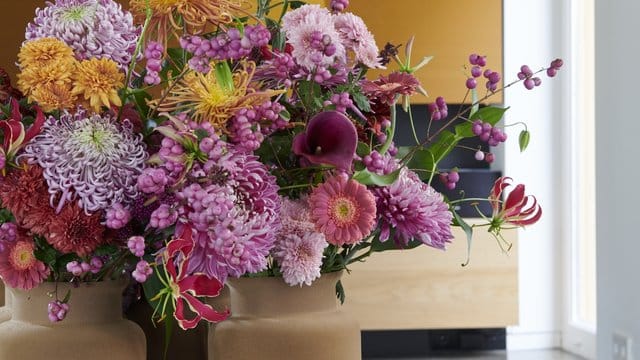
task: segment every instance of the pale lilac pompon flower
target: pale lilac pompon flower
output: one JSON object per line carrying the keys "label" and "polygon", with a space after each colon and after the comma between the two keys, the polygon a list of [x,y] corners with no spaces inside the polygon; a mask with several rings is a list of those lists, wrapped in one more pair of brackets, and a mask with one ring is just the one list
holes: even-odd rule
{"label": "pale lilac pompon flower", "polygon": [[429,246],[440,249],[444,249],[446,244],[452,239],[451,226],[452,215],[447,205],[443,200],[442,195],[420,180],[416,174],[407,169],[403,168],[398,179],[391,186],[373,189],[376,196],[377,208],[381,230],[380,240],[385,241],[389,239],[392,228],[395,233],[394,240],[400,246],[406,245],[410,240],[415,239]]}
{"label": "pale lilac pompon flower", "polygon": [[332,15],[328,10],[317,5],[305,5],[286,14],[283,18],[283,23],[282,27],[286,35],[289,42],[293,47],[292,55],[298,64],[308,70],[325,69],[337,63],[344,63],[346,59],[346,52],[341,40],[339,33],[335,29]]}
{"label": "pale lilac pompon flower", "polygon": [[360,62],[370,68],[383,68],[380,62],[379,54],[379,50],[375,42],[374,36],[368,29],[362,18],[351,13],[342,13],[334,17],[335,27],[339,34],[343,45],[346,49],[354,52],[356,61]]}
{"label": "pale lilac pompon flower", "polygon": [[138,37],[141,29],[134,25],[132,15],[127,11],[123,11],[121,5],[112,0],[57,0],[51,2],[47,2],[44,8],[36,10],[36,17],[26,28],[26,40],[30,40],[49,37],[57,38],[68,44],[73,49],[77,59],[100,58],[106,58],[115,61],[123,71],[127,68],[132,59]]}
{"label": "pale lilac pompon flower", "polygon": [[307,202],[303,200],[295,201],[284,198],[281,209],[281,217],[282,229],[277,236],[273,255],[280,268],[285,282],[292,286],[310,285],[316,279],[320,277],[320,272],[324,250],[328,245],[324,235],[315,230],[315,225],[310,219],[310,212]]}

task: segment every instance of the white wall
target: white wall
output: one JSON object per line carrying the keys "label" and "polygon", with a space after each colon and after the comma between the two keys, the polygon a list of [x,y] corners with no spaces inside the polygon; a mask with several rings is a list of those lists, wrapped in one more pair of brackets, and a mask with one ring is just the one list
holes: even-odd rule
{"label": "white wall", "polygon": [[596,201],[597,213],[598,325],[598,359],[611,359],[611,339],[613,330],[632,336],[635,343],[632,347],[635,359],[640,358],[640,270],[638,259],[640,255],[640,239],[638,235],[640,194],[638,187],[640,183],[640,140],[640,120],[638,116],[638,94],[640,74],[637,69],[640,58],[640,42],[638,38],[638,15],[640,11],[640,0],[596,0],[596,182],[597,194]]}
{"label": "white wall", "polygon": [[[506,123],[527,122],[531,135],[531,142],[528,150],[521,154],[518,149],[517,138],[520,128],[514,127],[507,133],[510,137],[505,152],[505,173],[517,182],[526,184],[527,192],[535,195],[543,208],[543,217],[538,223],[525,230],[520,231],[518,248],[519,272],[520,325],[508,329],[507,345],[508,349],[526,349],[560,347],[561,313],[561,261],[563,222],[560,218],[562,205],[561,186],[562,155],[561,131],[559,126],[562,108],[560,94],[563,79],[562,70],[557,78],[548,79],[545,74],[541,74],[543,85],[529,92],[520,84],[507,90],[505,97],[506,105],[512,107],[507,113]],[[534,1],[504,0],[504,78],[508,81],[514,79],[521,65],[526,63],[534,70],[547,65],[553,58],[565,56],[561,50],[561,27],[563,0],[538,0]]]}

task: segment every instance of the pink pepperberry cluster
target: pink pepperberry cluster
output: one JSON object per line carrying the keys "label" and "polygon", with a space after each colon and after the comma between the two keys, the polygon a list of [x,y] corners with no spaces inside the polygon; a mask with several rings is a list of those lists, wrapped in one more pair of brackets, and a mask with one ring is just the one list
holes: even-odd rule
{"label": "pink pepperberry cluster", "polygon": [[73,275],[78,277],[84,275],[88,273],[97,274],[101,270],[104,265],[103,261],[100,257],[94,256],[89,262],[81,261],[83,262],[75,261],[71,261],[66,264],[66,270]]}
{"label": "pink pepperberry cluster", "polygon": [[194,54],[189,63],[190,67],[194,70],[199,72],[206,73],[210,71],[210,64],[211,60],[226,60],[230,59],[235,60],[250,55],[253,49],[262,47],[267,45],[271,37],[269,30],[262,24],[244,26],[243,34],[237,28],[232,28],[225,32],[219,34],[211,39],[207,39],[199,36],[185,36],[180,39],[180,46],[188,52]]}
{"label": "pink pepperberry cluster", "polygon": [[517,77],[521,80],[523,80],[523,84],[526,89],[530,90],[536,87],[541,85],[541,78],[533,76],[534,74],[528,65],[522,65],[519,73],[518,71]]}
{"label": "pink pepperberry cluster", "polygon": [[138,257],[142,257],[144,255],[146,246],[144,237],[140,236],[133,236],[129,238],[127,242],[127,246],[131,253]]}
{"label": "pink pepperberry cluster", "polygon": [[428,109],[431,115],[431,119],[435,121],[445,119],[448,115],[448,107],[446,103],[444,98],[440,96],[441,97],[437,97],[435,102],[428,104]]}
{"label": "pink pepperberry cluster", "polygon": [[335,13],[341,12],[345,10],[348,6],[349,4],[349,0],[331,0],[330,5],[330,9]]}
{"label": "pink pepperberry cluster", "polygon": [[561,68],[563,64],[563,60],[558,58],[550,62],[550,66],[551,67],[547,68],[546,72],[549,77],[555,77],[557,73],[557,71]]}
{"label": "pink pepperberry cluster", "polygon": [[265,136],[267,136],[278,130],[285,129],[288,125],[288,121],[283,118],[280,114],[284,110],[284,106],[276,102],[268,101],[260,105],[249,108],[244,108],[237,111],[231,120],[229,129],[231,142],[237,145],[237,149],[249,152],[253,151],[259,148]]}
{"label": "pink pepperberry cluster", "polygon": [[157,209],[152,212],[149,223],[149,226],[160,230],[164,229],[174,224],[177,219],[178,215],[176,211],[166,204],[161,204]]}
{"label": "pink pepperberry cluster", "polygon": [[479,150],[476,151],[474,156],[477,161],[481,161],[484,160],[488,163],[492,163],[495,159],[495,155],[492,153],[486,152],[488,153],[486,153],[479,149]]}
{"label": "pink pepperberry cluster", "polygon": [[140,283],[144,283],[153,272],[152,268],[151,267],[148,262],[144,260],[140,260],[136,265],[135,269],[132,273],[133,278],[138,282]]}
{"label": "pink pepperberry cluster", "polygon": [[479,120],[475,120],[472,125],[472,131],[475,135],[479,137],[481,141],[487,142],[490,146],[494,146],[494,147],[507,140],[507,134],[497,127],[493,127],[490,123]]}
{"label": "pink pepperberry cluster", "polygon": [[171,138],[165,137],[161,142],[161,147],[158,153],[159,157],[164,161],[163,165],[169,172],[168,176],[171,178],[177,178],[181,174],[184,169],[184,163],[183,159],[184,149],[180,144]]}
{"label": "pink pepperberry cluster", "polygon": [[137,179],[137,188],[141,191],[147,194],[159,194],[165,192],[165,187],[168,183],[169,179],[165,171],[161,168],[146,168],[143,172]]}
{"label": "pink pepperberry cluster", "polygon": [[469,89],[475,89],[477,86],[477,78],[483,76],[487,81],[485,85],[488,90],[492,92],[497,91],[497,86],[501,79],[500,73],[487,68],[483,72],[482,68],[486,66],[486,56],[482,56],[477,54],[471,54],[469,57],[469,63],[472,65],[471,70],[471,77],[468,78],[466,82],[466,87]]}
{"label": "pink pepperberry cluster", "polygon": [[389,154],[385,155],[380,154],[379,152],[374,150],[368,155],[364,156],[362,160],[368,171],[380,175],[385,175],[390,173],[396,170],[398,166],[397,162],[393,156]]}
{"label": "pink pepperberry cluster", "polygon": [[459,179],[459,174],[457,171],[453,170],[451,170],[453,171],[440,173],[439,177],[441,181],[447,188],[447,189],[451,190],[455,189],[456,185],[460,178]]}
{"label": "pink pepperberry cluster", "polygon": [[161,70],[162,66],[162,60],[164,48],[160,43],[153,41],[149,41],[145,49],[144,55],[147,60],[146,65],[146,74],[144,78],[145,83],[149,85],[158,85],[161,81],[159,74]]}
{"label": "pink pepperberry cluster", "polygon": [[53,323],[55,323],[64,320],[66,316],[70,309],[68,303],[57,300],[48,303],[47,311],[48,313],[48,319]]}
{"label": "pink pepperberry cluster", "polygon": [[111,229],[120,229],[124,227],[131,219],[131,212],[120,203],[115,203],[106,212],[106,226]]}
{"label": "pink pepperberry cluster", "polygon": [[324,106],[334,105],[336,110],[336,111],[340,112],[345,113],[347,108],[353,107],[353,103],[348,92],[338,93],[332,94],[329,100],[325,101]]}

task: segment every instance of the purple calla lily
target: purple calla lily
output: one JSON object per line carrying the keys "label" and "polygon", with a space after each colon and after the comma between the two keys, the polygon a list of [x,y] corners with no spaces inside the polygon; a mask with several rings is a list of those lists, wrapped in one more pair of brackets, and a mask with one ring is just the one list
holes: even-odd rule
{"label": "purple calla lily", "polygon": [[350,119],[340,112],[332,111],[326,111],[317,115],[310,120],[305,131],[299,134],[294,138],[292,146],[295,154],[303,157],[310,162],[316,164],[327,164],[332,165],[341,170],[349,170],[351,166],[356,149],[358,140],[356,128]]}

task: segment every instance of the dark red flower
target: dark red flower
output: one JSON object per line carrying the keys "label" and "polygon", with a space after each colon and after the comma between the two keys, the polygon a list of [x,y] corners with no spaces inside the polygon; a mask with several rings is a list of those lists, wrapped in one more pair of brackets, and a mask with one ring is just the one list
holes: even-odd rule
{"label": "dark red flower", "polygon": [[509,177],[502,177],[496,180],[489,196],[489,200],[493,209],[491,230],[499,230],[501,226],[504,222],[519,226],[531,225],[537,222],[541,218],[542,210],[538,203],[534,195],[525,195],[525,186],[521,184],[516,185],[514,189],[507,195],[505,201],[501,201],[502,194],[511,184],[512,179]]}
{"label": "dark red flower", "polygon": [[[168,287],[160,291],[157,298],[163,298],[159,303],[164,305],[162,309],[166,308],[166,304],[170,299],[174,305],[174,316],[181,328],[185,330],[193,328],[203,319],[210,322],[217,322],[225,320],[229,315],[229,311],[218,312],[211,306],[200,301],[197,297],[215,297],[219,295],[224,285],[219,280],[204,273],[189,273],[188,270],[194,245],[194,241],[192,237],[192,230],[190,226],[184,226],[182,234],[169,242],[163,254],[163,259],[167,276],[165,283]],[[186,305],[194,316],[187,319]]]}
{"label": "dark red flower", "polygon": [[10,172],[6,177],[0,179],[0,199],[2,206],[8,209],[14,216],[18,224],[22,227],[29,229],[31,228],[25,224],[25,216],[29,214],[36,208],[44,208],[49,209],[49,196],[42,168],[36,165],[24,165],[24,167]]}
{"label": "dark red flower", "polygon": [[303,157],[310,162],[316,164],[329,164],[343,170],[349,170],[351,166],[356,150],[358,138],[357,132],[353,122],[342,113],[334,111],[326,111],[317,115],[310,120],[305,131],[297,135],[293,141],[292,147],[295,154]]}
{"label": "dark red flower", "polygon": [[372,101],[377,100],[388,106],[394,104],[397,96],[405,95],[406,96],[411,95],[417,91],[420,86],[420,83],[416,77],[410,74],[402,72],[394,72],[386,76],[381,76],[377,79],[373,81],[365,80],[361,82],[361,88],[364,94]]}
{"label": "dark red flower", "polygon": [[86,215],[83,209],[80,208],[77,202],[73,202],[64,206],[60,213],[50,218],[48,228],[48,232],[45,236],[46,240],[57,250],[63,253],[69,253],[73,252],[81,256],[85,256],[91,253],[100,245],[104,242],[104,228],[100,223],[100,213],[94,213],[90,215]]}

